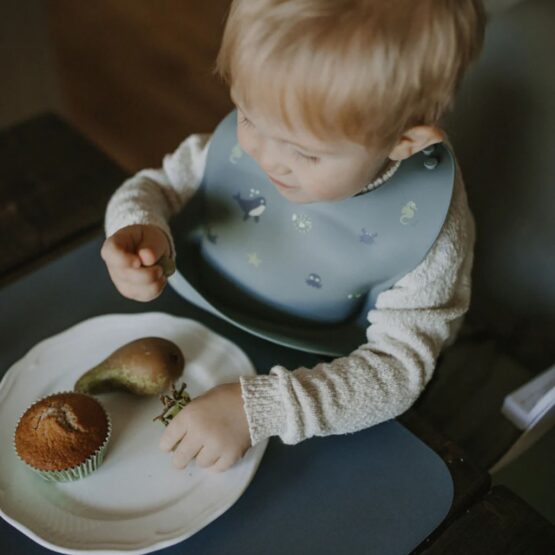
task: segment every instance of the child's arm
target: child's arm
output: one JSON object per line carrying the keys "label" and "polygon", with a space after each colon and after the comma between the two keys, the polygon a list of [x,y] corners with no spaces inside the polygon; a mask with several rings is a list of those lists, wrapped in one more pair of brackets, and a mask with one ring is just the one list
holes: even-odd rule
{"label": "child's arm", "polygon": [[166,283],[166,276],[159,262],[162,256],[174,258],[174,247],[168,223],[170,217],[182,209],[198,188],[203,174],[209,139],[210,135],[192,135],[182,143],[174,153],[165,157],[161,168],[143,170],[128,180],[114,193],[107,207],[105,225],[107,238],[100,253],[106,264],[111,278],[118,290],[126,297],[141,301],[148,301],[159,295]]}
{"label": "child's arm", "polygon": [[349,355],[311,368],[300,368],[291,372],[280,366],[273,367],[269,375],[241,378],[242,393],[252,444],[272,435],[278,435],[286,443],[293,444],[309,437],[352,432],[372,426],[402,414],[415,402],[432,376],[440,350],[453,335],[469,305],[474,227],[459,171],[453,202],[441,234],[423,262],[414,270],[405,276],[391,289],[379,295],[376,308],[369,313],[368,342]]}
{"label": "child's arm", "polygon": [[268,375],[241,378],[241,384],[228,384],[216,387],[187,405],[167,427],[159,446],[167,452],[174,448],[173,462],[178,467],[185,467],[194,457],[199,466],[224,471],[238,460],[248,447],[272,435],[280,436],[285,443],[293,444],[312,436],[348,433],[375,425],[399,415],[408,409],[422,392],[431,377],[441,348],[452,338],[469,304],[474,226],[467,204],[463,184],[459,177],[451,208],[441,234],[425,259],[417,268],[405,276],[390,290],[379,295],[376,308],[369,313],[368,342],[346,357],[320,364],[311,369],[301,368],[291,372],[280,366],[274,367]]}

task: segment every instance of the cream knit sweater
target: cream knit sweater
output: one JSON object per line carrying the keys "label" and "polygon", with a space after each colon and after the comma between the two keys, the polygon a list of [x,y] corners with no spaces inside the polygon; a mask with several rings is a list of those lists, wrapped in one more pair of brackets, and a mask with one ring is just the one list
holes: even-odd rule
{"label": "cream knit sweater", "polygon": [[[422,263],[396,283],[393,288],[380,294],[375,307],[368,315],[367,341],[348,356],[307,368],[288,369],[275,365],[268,375],[241,378],[242,395],[253,445],[267,437],[277,435],[286,443],[293,444],[310,437],[353,432],[372,426],[402,414],[414,403],[432,376],[437,358],[442,348],[454,338],[470,300],[470,276],[473,258],[474,226],[468,206],[460,169],[457,164],[455,189],[448,215],[440,235]],[[181,209],[194,194],[202,178],[210,135],[191,135],[173,153],[164,157],[162,168],[144,170],[128,180],[117,190],[109,202],[106,214],[106,236],[125,226],[133,224],[153,224],[159,226],[171,237],[168,220]]]}

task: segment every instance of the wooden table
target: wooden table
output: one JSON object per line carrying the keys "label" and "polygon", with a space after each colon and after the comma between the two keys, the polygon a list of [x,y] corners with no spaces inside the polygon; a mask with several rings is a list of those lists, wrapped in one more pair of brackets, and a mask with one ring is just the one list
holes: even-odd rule
{"label": "wooden table", "polygon": [[[0,287],[19,278],[101,232],[104,210],[111,193],[126,177],[125,173],[103,153],[55,115],[46,114],[0,132]],[[437,452],[449,467],[455,487],[455,497],[449,514],[442,524],[415,552],[421,554],[526,554],[555,552],[555,528],[517,496],[503,486],[490,489],[490,475],[472,464],[458,446],[439,434],[414,410],[410,410],[398,420]]]}

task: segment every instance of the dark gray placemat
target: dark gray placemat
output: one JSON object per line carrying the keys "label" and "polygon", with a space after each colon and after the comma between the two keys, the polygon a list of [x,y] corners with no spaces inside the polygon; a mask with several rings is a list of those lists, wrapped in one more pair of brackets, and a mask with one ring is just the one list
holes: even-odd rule
{"label": "dark gray placemat", "polygon": [[[425,539],[441,522],[449,510],[453,496],[453,483],[444,461],[396,421],[391,421],[354,434],[312,439],[295,446],[284,446],[279,439],[272,439],[255,478],[245,493],[231,509],[196,535],[159,553],[238,554],[353,554],[405,555]],[[147,304],[129,301],[120,296],[111,283],[98,253],[102,242],[98,238],[0,291],[0,375],[39,341],[88,318],[102,314],[159,311],[196,319],[239,345],[249,355],[259,372],[267,372],[277,362],[293,369],[296,365],[313,365],[319,360],[316,356],[286,349],[253,337],[189,305],[168,288],[158,300]],[[44,553],[49,551],[34,543],[2,520],[0,524],[0,551],[3,555]]]}

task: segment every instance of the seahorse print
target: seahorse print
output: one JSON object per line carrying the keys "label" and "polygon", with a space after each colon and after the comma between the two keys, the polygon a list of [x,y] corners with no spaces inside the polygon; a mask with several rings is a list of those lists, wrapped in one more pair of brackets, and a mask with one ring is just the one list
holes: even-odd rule
{"label": "seahorse print", "polygon": [[232,149],[230,154],[229,161],[233,164],[237,164],[239,160],[242,156],[243,152],[238,143],[236,143]]}
{"label": "seahorse print", "polygon": [[409,201],[402,207],[401,212],[400,222],[402,225],[406,225],[410,224],[415,215],[417,208],[415,201]]}

